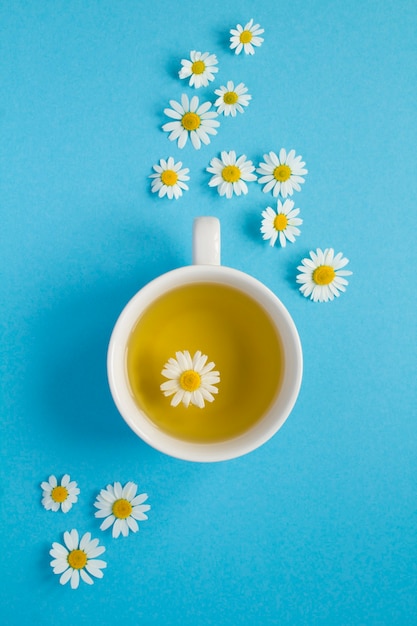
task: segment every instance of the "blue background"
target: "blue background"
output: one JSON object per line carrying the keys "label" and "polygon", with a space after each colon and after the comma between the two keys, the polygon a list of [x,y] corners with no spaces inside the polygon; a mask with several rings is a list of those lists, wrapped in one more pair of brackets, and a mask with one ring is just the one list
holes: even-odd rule
{"label": "blue background", "polygon": [[[415,278],[416,186],[416,1],[287,1],[211,0],[207,2],[60,1],[1,2],[1,250],[0,254],[2,341],[1,598],[3,623],[10,625],[124,624],[169,625],[409,625],[417,612],[416,484],[417,468]],[[193,464],[165,457],[137,439],[120,417],[108,392],[105,363],[108,338],[119,313],[130,297],[152,277],[190,262],[193,217],[204,214],[219,216],[222,226],[222,262],[258,277],[280,297],[297,323],[304,349],[305,373],[299,400],[287,423],[270,442],[244,458],[217,464]],[[265,152],[285,147],[303,155],[310,173],[295,200],[304,220],[301,237],[284,249],[268,247],[259,234],[260,212],[274,200],[253,183],[247,196],[227,200],[208,187],[207,165],[222,150],[235,150],[258,163]],[[245,82],[254,98],[243,116],[222,119],[218,135],[198,152],[189,143],[181,152],[161,129],[168,100],[196,93],[177,77],[180,61],[193,49],[217,53],[220,70],[214,84],[196,94],[213,100],[213,90],[229,80]],[[71,528],[94,533],[105,546],[108,566],[103,579],[74,591],[61,585],[49,566],[49,546]],[[153,506],[139,533],[115,540],[100,531],[92,507],[97,491],[115,480],[137,482]],[[347,292],[334,302],[316,305],[301,296],[295,283],[296,267],[312,248],[330,246],[346,254],[353,272]],[[171,155],[191,169],[190,191],[175,203],[150,194],[151,165]],[[40,481],[67,472],[80,484],[81,498],[67,515],[42,509]],[[254,17],[265,29],[265,42],[252,58],[228,50],[229,29]]]}

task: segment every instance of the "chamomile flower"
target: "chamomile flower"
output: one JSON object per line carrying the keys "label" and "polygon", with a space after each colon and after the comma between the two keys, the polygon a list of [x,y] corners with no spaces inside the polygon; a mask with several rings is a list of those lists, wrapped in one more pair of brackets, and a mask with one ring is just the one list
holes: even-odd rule
{"label": "chamomile flower", "polygon": [[175,163],[173,157],[170,157],[166,160],[160,159],[159,164],[152,165],[155,172],[148,177],[153,179],[152,181],[151,188],[154,193],[158,192],[158,197],[164,197],[165,195],[170,199],[177,199],[182,196],[183,190],[187,190],[189,189],[185,181],[189,181],[189,168],[182,168],[182,161]]}
{"label": "chamomile flower", "polygon": [[301,189],[300,184],[304,183],[305,179],[301,177],[309,172],[304,167],[306,163],[301,160],[302,156],[296,156],[295,150],[292,150],[287,154],[286,150],[282,148],[279,153],[279,156],[272,151],[264,155],[265,162],[261,162],[257,172],[262,175],[257,181],[264,186],[262,191],[266,193],[272,190],[274,197],[281,195],[284,199],[289,195],[293,195],[293,190],[300,191]]}
{"label": "chamomile flower", "polygon": [[115,539],[121,534],[126,537],[130,531],[135,532],[139,530],[137,520],[142,521],[148,519],[146,513],[151,507],[147,504],[143,504],[149,496],[145,493],[136,495],[138,487],[134,482],[128,482],[123,488],[120,482],[116,482],[112,485],[108,485],[106,489],[102,489],[96,499],[94,506],[99,510],[95,512],[95,518],[105,518],[100,527],[103,531],[112,526],[112,535]]}
{"label": "chamomile flower", "polygon": [[296,277],[296,282],[301,284],[300,290],[304,296],[309,297],[316,302],[325,302],[332,300],[346,290],[348,282],[344,277],[352,274],[351,271],[342,269],[348,264],[349,260],[343,257],[343,253],[334,254],[334,250],[330,248],[325,249],[324,251],[319,248],[315,252],[310,250],[310,258],[306,258],[302,260],[301,265],[297,268],[301,273]]}
{"label": "chamomile flower", "polygon": [[263,240],[270,240],[270,245],[274,246],[278,238],[281,247],[285,247],[288,239],[292,244],[300,233],[298,226],[302,224],[303,220],[298,217],[300,211],[298,208],[294,209],[294,201],[287,199],[282,203],[279,199],[277,203],[277,212],[270,207],[262,212],[263,219],[261,229],[260,229],[263,234]]}
{"label": "chamomile flower", "polygon": [[231,37],[230,38],[230,48],[235,50],[235,54],[239,54],[243,51],[247,54],[253,55],[255,52],[255,47],[259,47],[263,43],[264,39],[258,36],[265,32],[264,31],[259,24],[253,24],[253,18],[243,27],[239,23],[236,28],[230,30]]}
{"label": "chamomile flower", "polygon": [[244,113],[244,107],[248,106],[249,102],[253,97],[247,93],[248,89],[243,83],[239,83],[235,88],[233,81],[228,81],[226,86],[223,86],[215,90],[215,94],[219,96],[213,105],[216,107],[219,114],[223,113],[226,116],[231,115],[235,117],[237,112]]}
{"label": "chamomile flower", "polygon": [[181,60],[182,69],[179,72],[179,78],[182,79],[189,78],[189,85],[196,88],[205,87],[215,78],[214,74],[218,72],[218,61],[216,55],[208,52],[203,53],[194,50],[190,52],[190,60],[186,59]]}
{"label": "chamomile flower", "polygon": [[107,568],[107,563],[96,558],[105,552],[105,547],[99,545],[99,539],[91,539],[91,534],[87,531],[79,541],[78,531],[74,529],[69,532],[64,532],[64,545],[54,542],[49,554],[54,558],[50,563],[54,573],[60,575],[60,583],[63,585],[70,581],[70,585],[72,589],[78,588],[80,580],[88,584],[92,585],[94,581],[92,577],[99,578],[103,577],[102,569]]}
{"label": "chamomile flower", "polygon": [[71,481],[69,475],[65,473],[59,485],[56,476],[50,475],[48,481],[41,482],[42,494],[42,504],[46,510],[51,510],[55,512],[60,509],[66,514],[71,508],[73,504],[77,502],[80,491],[75,481]]}
{"label": "chamomile flower", "polygon": [[218,371],[213,371],[215,364],[212,362],[207,363],[207,356],[198,351],[191,357],[189,351],[178,351],[175,358],[170,358],[162,371],[162,375],[170,380],[161,384],[160,387],[165,396],[174,396],[171,401],[171,405],[175,407],[181,402],[187,407],[191,404],[201,408],[205,407],[205,401],[212,402],[214,398],[213,394],[219,393],[216,386],[220,381],[220,376]]}
{"label": "chamomile flower", "polygon": [[200,106],[198,96],[193,96],[190,101],[186,93],[181,96],[181,104],[171,99],[170,104],[172,108],[166,108],[163,113],[174,120],[163,125],[162,130],[170,133],[168,138],[172,141],[178,140],[178,148],[182,149],[185,145],[189,137],[194,148],[200,149],[201,143],[210,144],[210,135],[217,135],[216,128],[221,124],[215,119],[218,115],[217,112],[208,110],[212,107],[210,102],[204,102]]}
{"label": "chamomile flower", "polygon": [[251,161],[247,159],[244,154],[237,159],[235,151],[225,152],[227,151],[221,151],[221,159],[214,158],[210,161],[210,165],[206,170],[213,175],[208,184],[212,187],[217,186],[218,193],[222,196],[225,195],[229,200],[235,194],[238,196],[248,193],[247,182],[256,180],[255,169]]}

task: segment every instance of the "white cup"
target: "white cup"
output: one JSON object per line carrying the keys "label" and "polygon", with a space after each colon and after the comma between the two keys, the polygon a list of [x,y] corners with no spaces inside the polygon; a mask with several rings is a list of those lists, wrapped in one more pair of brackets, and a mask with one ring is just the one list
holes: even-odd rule
{"label": "white cup", "polygon": [[[223,461],[241,456],[259,447],[271,438],[283,424],[293,408],[299,392],[302,376],[302,350],[298,333],[290,314],[274,293],[258,280],[241,271],[220,265],[220,224],[218,219],[213,217],[200,217],[195,219],[193,229],[193,264],[163,274],[146,285],[129,301],[117,321],[112,333],[108,350],[107,366],[110,389],[117,408],[131,429],[148,444],[165,454],[188,461],[206,462]],[[284,368],[280,389],[271,405],[249,430],[233,438],[219,442],[201,443],[182,440],[164,432],[156,426],[135,401],[129,386],[126,362],[127,344],[132,331],[144,311],[160,296],[173,289],[194,283],[213,283],[232,287],[243,292],[257,302],[271,319],[282,344]]]}

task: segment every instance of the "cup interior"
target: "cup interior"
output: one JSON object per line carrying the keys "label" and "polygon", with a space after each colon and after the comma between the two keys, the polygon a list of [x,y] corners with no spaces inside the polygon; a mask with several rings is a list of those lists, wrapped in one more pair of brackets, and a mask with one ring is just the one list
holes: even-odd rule
{"label": "cup interior", "polygon": [[[294,323],[287,310],[278,298],[264,285],[254,278],[240,271],[223,266],[202,266],[194,265],[174,270],[157,278],[142,289],[130,300],[122,312],[115,326],[110,340],[107,363],[109,384],[113,398],[122,416],[134,432],[150,445],[164,453],[184,460],[206,462],[226,460],[243,455],[260,446],[273,436],[286,420],[294,405],[299,391],[302,375],[302,352],[299,337]],[[246,431],[228,439],[208,443],[185,440],[162,431],[155,424],[138,405],[133,397],[127,376],[126,355],[128,340],[139,318],[153,302],[167,291],[195,283],[202,284],[207,283],[229,286],[242,292],[254,300],[264,311],[272,322],[280,339],[284,357],[282,377],[278,392],[262,416]]]}

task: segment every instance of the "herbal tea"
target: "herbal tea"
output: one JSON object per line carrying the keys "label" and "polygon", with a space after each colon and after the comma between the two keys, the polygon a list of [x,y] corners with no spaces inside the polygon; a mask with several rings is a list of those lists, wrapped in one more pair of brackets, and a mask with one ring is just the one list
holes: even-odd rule
{"label": "herbal tea", "polygon": [[[239,290],[225,285],[209,283],[196,283],[173,289],[154,301],[140,317],[128,340],[126,359],[127,373],[131,392],[137,405],[145,412],[150,420],[163,431],[182,440],[205,443],[231,439],[245,432],[259,420],[269,407],[279,391],[284,367],[281,341],[268,315],[257,302]],[[177,406],[171,406],[171,398],[164,396],[159,386],[166,380],[161,373],[166,362],[178,352],[187,350],[193,355],[197,350],[208,356],[208,361],[213,361],[220,376],[213,402],[206,402],[204,409],[191,405],[187,408],[181,403]]]}

